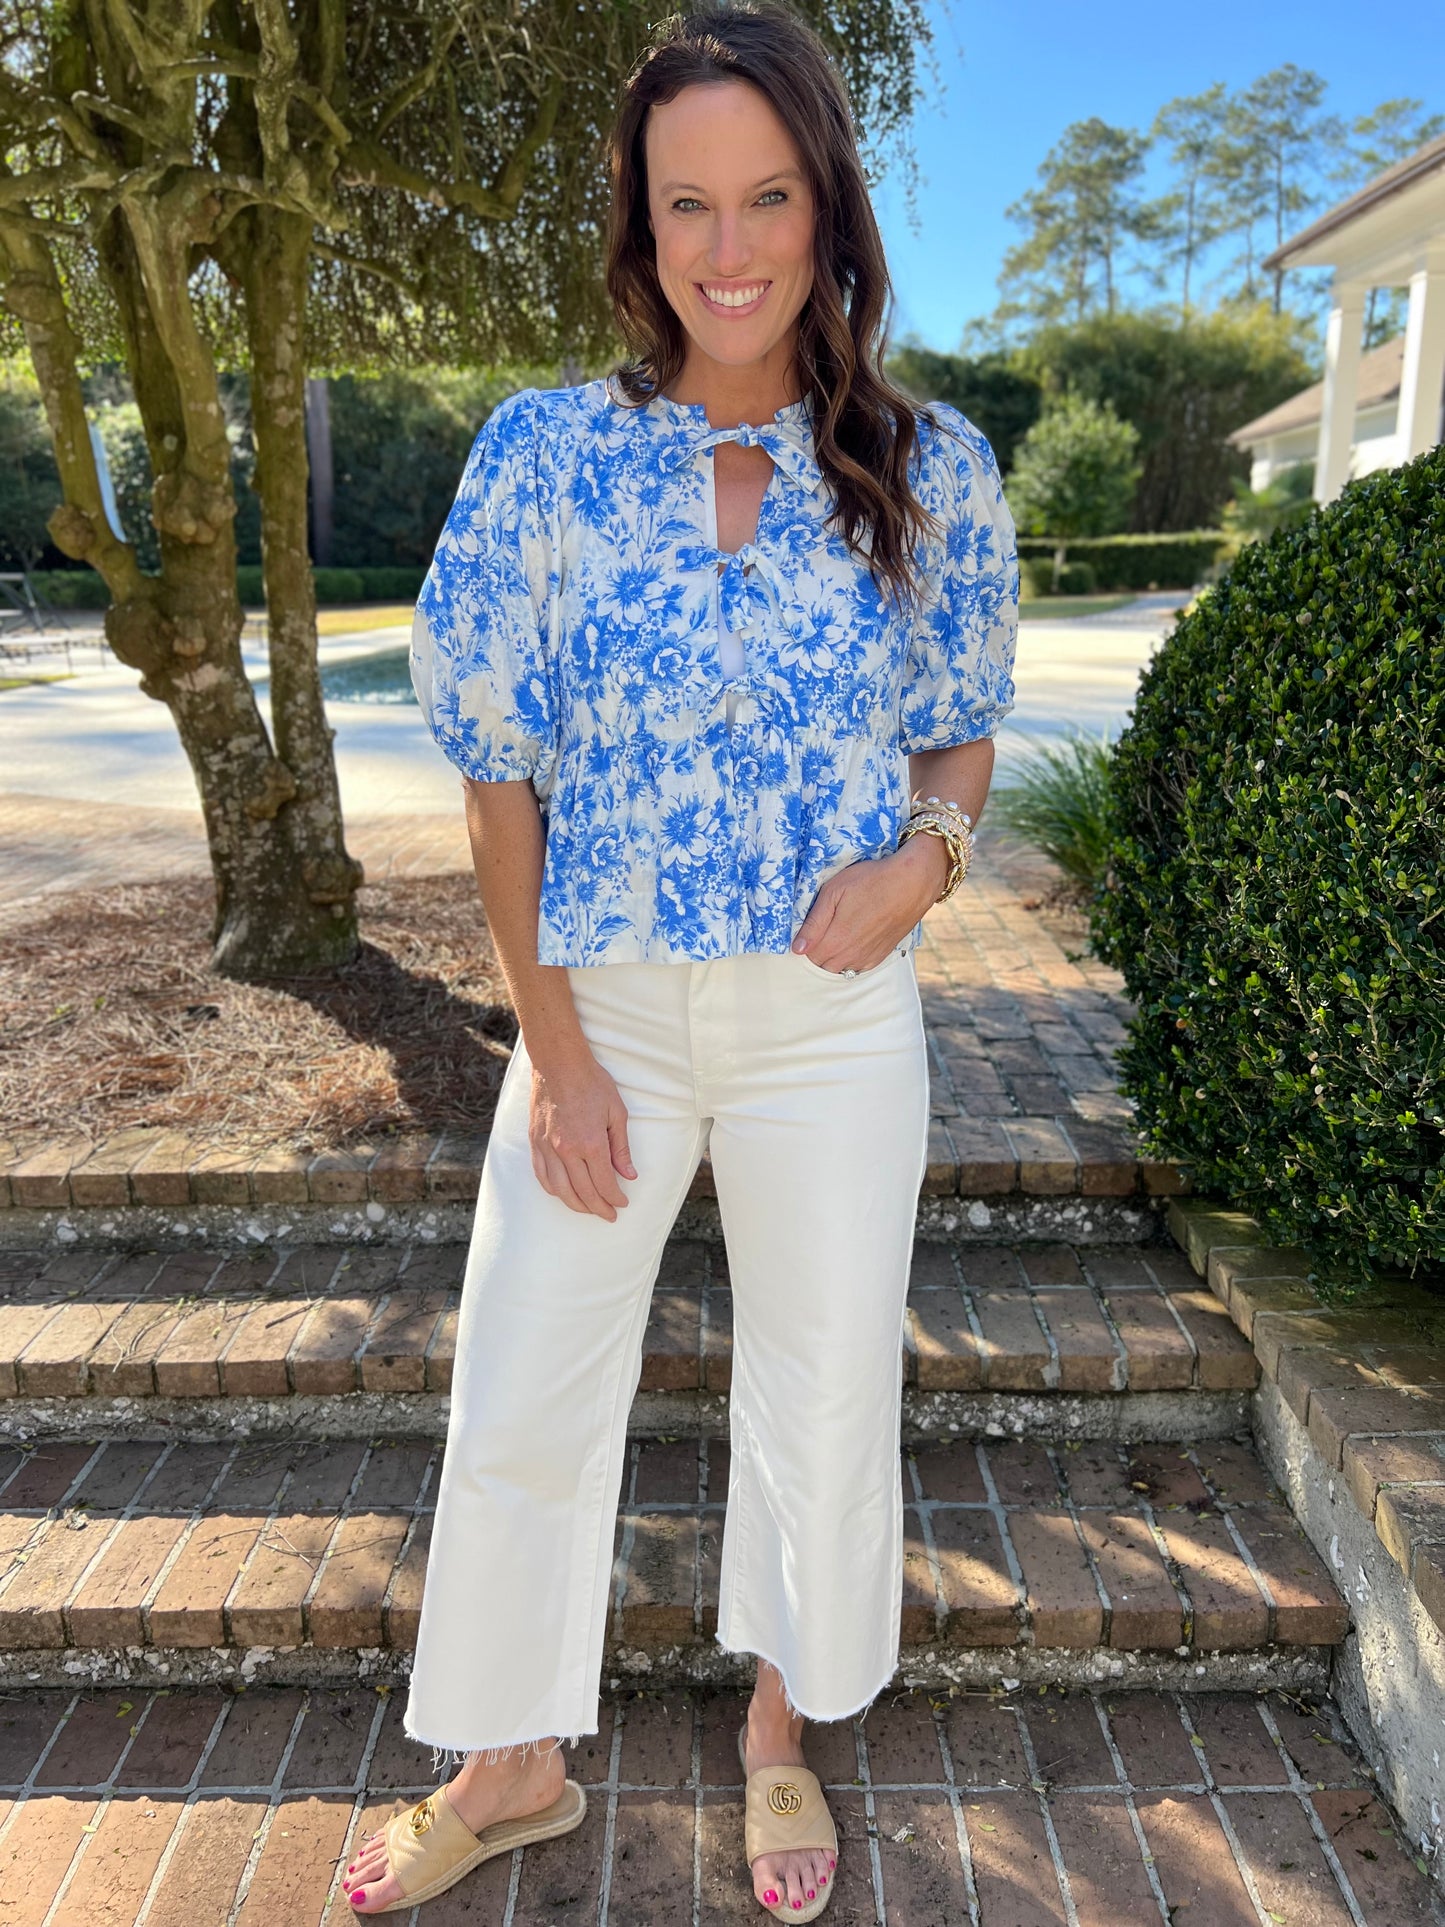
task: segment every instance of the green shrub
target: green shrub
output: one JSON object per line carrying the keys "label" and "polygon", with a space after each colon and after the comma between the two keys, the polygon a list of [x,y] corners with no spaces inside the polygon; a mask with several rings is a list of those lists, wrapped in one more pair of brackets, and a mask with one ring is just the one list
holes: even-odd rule
{"label": "green shrub", "polygon": [[990,814],[1007,829],[1042,851],[1077,885],[1092,894],[1102,880],[1108,846],[1107,802],[1112,748],[1107,737],[1090,738],[1073,731],[1065,742],[1033,745],[1004,769],[989,799]]}
{"label": "green shrub", "polygon": [[1097,573],[1093,565],[1086,561],[1070,561],[1061,569],[1059,577],[1059,590],[1062,595],[1089,595],[1095,592],[1097,585]]}
{"label": "green shrub", "polygon": [[1246,541],[1266,538],[1279,528],[1306,521],[1313,507],[1314,463],[1297,463],[1284,470],[1266,487],[1257,492],[1243,485],[1221,513],[1223,531],[1230,539],[1230,551],[1235,554]]}
{"label": "green shrub", "polygon": [[1197,1185],[1257,1212],[1275,1238],[1307,1246],[1329,1281],[1353,1288],[1370,1264],[1434,1268],[1445,1262],[1445,593],[1445,448],[1351,486],[1336,504],[1244,550],[1227,575],[1177,625],[1143,676],[1131,724],[1117,746],[1111,782],[1109,882],[1095,910],[1096,943],[1123,974],[1139,1009],[1122,1056],[1123,1079],[1156,1151],[1192,1167]]}
{"label": "green shrub", "polygon": [[340,605],[364,601],[367,597],[367,587],[362,570],[326,567],[313,569],[313,574],[317,603],[323,605]]}
{"label": "green shrub", "polygon": [[[1103,592],[1157,589],[1191,589],[1204,580],[1229,540],[1222,532],[1206,531],[1179,534],[1131,535],[1068,542],[1068,559],[1089,564],[1096,572],[1096,587]],[[1022,561],[1053,555],[1054,543],[1042,538],[1020,537],[1017,547]]]}
{"label": "green shrub", "polygon": [[420,566],[365,567],[359,571],[364,583],[364,599],[381,602],[414,602],[419,597],[427,569]]}
{"label": "green shrub", "polygon": [[1031,599],[1041,599],[1054,594],[1052,560],[1039,557],[1031,557],[1020,562],[1022,594]]}
{"label": "green shrub", "polygon": [[[355,569],[315,569],[317,603],[321,606],[371,602],[414,602],[419,594],[426,571],[405,565]],[[54,607],[65,609],[103,609],[109,606],[109,594],[99,574],[87,569],[35,573],[31,580]],[[238,595],[244,607],[260,607],[265,602],[262,566],[245,564],[237,568]]]}
{"label": "green shrub", "polygon": [[31,581],[38,593],[56,609],[99,610],[109,606],[109,593],[101,577],[96,572],[86,569],[31,572]]}

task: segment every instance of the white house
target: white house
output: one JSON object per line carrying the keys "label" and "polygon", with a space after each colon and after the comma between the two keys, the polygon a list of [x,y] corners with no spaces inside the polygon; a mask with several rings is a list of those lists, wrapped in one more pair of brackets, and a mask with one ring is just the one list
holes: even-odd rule
{"label": "white house", "polygon": [[[1316,500],[1331,501],[1351,477],[1407,461],[1442,441],[1442,402],[1445,398],[1445,137],[1440,137],[1381,174],[1291,239],[1264,262],[1265,269],[1326,265],[1335,271],[1322,381],[1238,430],[1229,439],[1253,455],[1252,487],[1264,486],[1284,468],[1312,459]],[[1370,288],[1409,286],[1406,334],[1362,354],[1363,316]]]}
{"label": "white house", "polygon": [[[1321,380],[1236,430],[1228,440],[1251,455],[1250,488],[1260,492],[1287,470],[1303,465],[1315,467],[1324,407],[1325,383]],[[1399,336],[1360,356],[1357,378],[1355,416],[1349,476],[1358,476],[1396,463],[1398,403],[1406,337]]]}

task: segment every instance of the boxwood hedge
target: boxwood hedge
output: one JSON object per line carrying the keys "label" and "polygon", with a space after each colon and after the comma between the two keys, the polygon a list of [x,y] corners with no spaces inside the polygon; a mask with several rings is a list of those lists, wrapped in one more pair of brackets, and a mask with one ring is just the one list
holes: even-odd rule
{"label": "boxwood hedge", "polygon": [[1197,1186],[1255,1210],[1278,1241],[1304,1244],[1322,1281],[1353,1289],[1374,1264],[1437,1273],[1445,1262],[1445,604],[1445,448],[1404,466],[1363,479],[1303,525],[1245,549],[1225,577],[1180,620],[1148,669],[1111,770],[1109,869],[1094,910],[1095,946],[1122,971],[1138,1010],[1122,1055],[1123,1080],[1153,1149],[1192,1168]]}

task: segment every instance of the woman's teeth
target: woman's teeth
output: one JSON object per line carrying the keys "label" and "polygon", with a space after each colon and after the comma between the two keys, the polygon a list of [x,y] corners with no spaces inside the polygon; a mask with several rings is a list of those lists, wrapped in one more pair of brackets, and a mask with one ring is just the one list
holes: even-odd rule
{"label": "woman's teeth", "polygon": [[708,299],[718,305],[729,307],[738,307],[748,305],[759,298],[766,291],[767,283],[760,283],[747,288],[736,289],[703,287],[703,292]]}

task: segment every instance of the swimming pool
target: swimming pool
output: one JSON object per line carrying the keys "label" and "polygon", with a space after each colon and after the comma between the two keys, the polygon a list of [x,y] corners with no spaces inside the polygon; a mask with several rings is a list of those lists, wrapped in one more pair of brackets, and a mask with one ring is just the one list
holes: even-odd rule
{"label": "swimming pool", "polygon": [[409,649],[402,647],[321,666],[321,678],[324,697],[329,701],[395,705],[416,703],[409,672]]}

